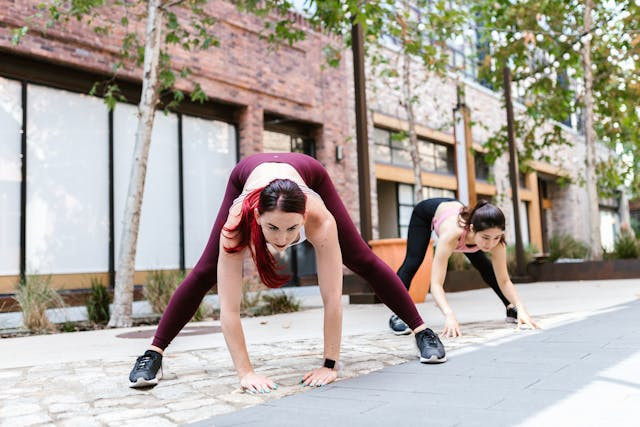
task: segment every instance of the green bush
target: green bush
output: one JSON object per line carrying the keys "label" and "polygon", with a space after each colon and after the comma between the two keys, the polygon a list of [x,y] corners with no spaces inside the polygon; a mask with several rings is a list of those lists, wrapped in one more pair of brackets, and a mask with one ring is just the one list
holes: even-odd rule
{"label": "green bush", "polygon": [[21,308],[24,326],[32,332],[44,332],[56,330],[54,326],[49,320],[46,315],[46,309],[55,307],[62,308],[64,304],[61,297],[55,290],[51,288],[51,276],[29,275],[25,280],[21,280],[17,286],[14,298]]}
{"label": "green bush", "polygon": [[88,320],[97,324],[102,324],[107,322],[110,316],[109,305],[111,302],[111,296],[106,287],[102,284],[100,280],[96,278],[91,278],[91,293],[85,304],[87,310]]}
{"label": "green bush", "polygon": [[265,303],[256,311],[256,315],[268,315],[293,312],[299,311],[300,307],[300,301],[283,291],[275,293],[262,295],[262,299]]}
{"label": "green bush", "polygon": [[[507,245],[507,267],[510,274],[514,274],[516,271],[516,256],[515,245]],[[529,244],[524,247],[525,266],[533,261],[534,257],[539,251],[534,245]]]}
{"label": "green bush", "polygon": [[566,234],[561,235],[554,235],[549,240],[549,254],[548,261],[553,262],[560,258],[585,259],[589,252],[589,247],[583,242],[574,238],[573,236]]}
{"label": "green bush", "polygon": [[468,270],[472,268],[472,265],[463,253],[455,252],[451,254],[448,260],[447,267],[447,271],[457,271]]}
{"label": "green bush", "polygon": [[144,289],[144,294],[154,312],[162,314],[167,306],[171,297],[177,288],[184,279],[184,273],[179,271],[169,271],[156,270],[148,272]]}
{"label": "green bush", "polygon": [[194,321],[201,321],[205,320],[205,319],[213,316],[215,311],[209,304],[204,301],[202,301],[191,320]]}
{"label": "green bush", "polygon": [[622,232],[618,238],[615,242],[614,247],[613,258],[620,259],[632,259],[640,257],[640,244],[636,238],[629,232]]}

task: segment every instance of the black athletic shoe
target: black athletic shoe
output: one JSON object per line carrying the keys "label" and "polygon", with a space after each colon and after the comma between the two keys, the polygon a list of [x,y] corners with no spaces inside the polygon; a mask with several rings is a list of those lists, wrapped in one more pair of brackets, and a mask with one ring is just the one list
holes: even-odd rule
{"label": "black athletic shoe", "polygon": [[420,362],[425,363],[441,363],[446,362],[446,359],[444,347],[438,336],[430,329],[428,328],[419,332],[415,336],[417,345],[420,352]]}
{"label": "black athletic shoe", "polygon": [[138,357],[134,366],[129,376],[130,383],[130,387],[134,388],[155,386],[162,377],[162,354],[152,350],[147,350],[142,356]]}
{"label": "black athletic shoe", "polygon": [[393,314],[389,320],[389,326],[392,330],[395,335],[406,335],[411,333],[411,330],[406,323],[403,322],[397,315]]}
{"label": "black athletic shoe", "polygon": [[506,309],[506,315],[505,322],[517,324],[517,318],[518,318],[517,314],[517,310],[515,307],[511,307]]}

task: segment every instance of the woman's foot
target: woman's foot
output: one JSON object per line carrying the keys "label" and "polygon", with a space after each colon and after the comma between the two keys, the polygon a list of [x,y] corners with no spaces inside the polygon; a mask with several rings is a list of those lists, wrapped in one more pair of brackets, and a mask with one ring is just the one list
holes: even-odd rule
{"label": "woman's foot", "polygon": [[154,350],[147,350],[142,356],[138,357],[129,376],[130,387],[135,388],[155,386],[162,377],[162,355]]}
{"label": "woman's foot", "polygon": [[420,352],[420,363],[441,363],[446,362],[446,359],[444,347],[437,335],[431,329],[427,328],[415,334],[415,336],[417,345]]}
{"label": "woman's foot", "polygon": [[393,314],[389,320],[389,325],[395,335],[407,335],[411,333],[411,330],[406,323],[403,322],[397,315]]}

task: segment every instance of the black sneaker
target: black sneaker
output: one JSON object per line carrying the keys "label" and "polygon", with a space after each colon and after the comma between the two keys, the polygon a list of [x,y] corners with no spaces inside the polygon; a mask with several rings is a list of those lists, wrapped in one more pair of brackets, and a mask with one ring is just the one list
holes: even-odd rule
{"label": "black sneaker", "polygon": [[397,315],[393,314],[389,320],[389,326],[392,330],[395,335],[407,335],[411,333],[411,330],[406,323],[403,322]]}
{"label": "black sneaker", "polygon": [[138,357],[134,366],[129,376],[130,384],[129,386],[133,388],[155,386],[162,377],[162,354],[152,350],[147,350],[142,356]]}
{"label": "black sneaker", "polygon": [[420,362],[425,363],[441,363],[446,362],[446,359],[444,347],[438,336],[430,329],[428,328],[419,332],[415,336],[417,345],[420,352]]}
{"label": "black sneaker", "polygon": [[517,317],[518,319],[517,313],[517,309],[514,307],[509,307],[507,308],[506,309],[506,315],[505,322],[510,323],[517,324]]}

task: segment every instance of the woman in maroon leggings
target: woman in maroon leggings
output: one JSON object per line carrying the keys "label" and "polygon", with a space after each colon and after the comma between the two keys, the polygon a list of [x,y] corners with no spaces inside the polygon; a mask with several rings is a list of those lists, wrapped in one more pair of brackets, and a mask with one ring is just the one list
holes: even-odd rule
{"label": "woman in maroon leggings", "polygon": [[203,255],[172,297],[163,315],[150,348],[137,359],[129,378],[132,387],[156,385],[162,374],[162,352],[191,318],[209,289],[217,283],[220,306],[220,319],[223,333],[242,387],[251,392],[268,392],[276,386],[269,378],[255,373],[251,367],[240,320],[242,261],[245,251],[250,251],[262,281],[269,287],[280,287],[289,279],[278,274],[275,260],[267,247],[280,251],[307,238],[314,247],[317,261],[319,286],[324,306],[324,365],[303,376],[304,384],[315,386],[327,384],[335,380],[338,375],[334,368],[339,356],[342,321],[342,264],[365,279],[383,302],[405,322],[415,334],[423,363],[438,363],[446,360],[443,346],[436,334],[425,326],[400,278],[374,254],[359,234],[324,167],[312,157],[296,153],[255,154],[240,161],[231,174],[222,204]]}

